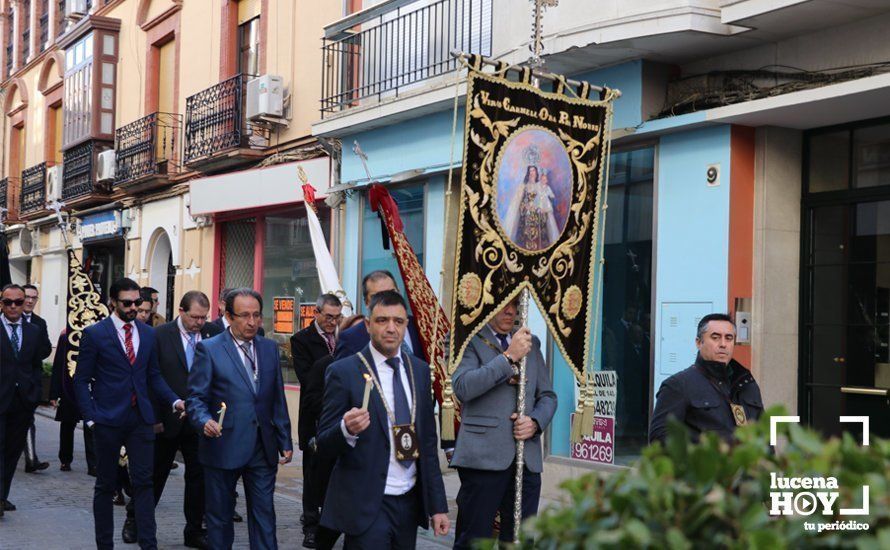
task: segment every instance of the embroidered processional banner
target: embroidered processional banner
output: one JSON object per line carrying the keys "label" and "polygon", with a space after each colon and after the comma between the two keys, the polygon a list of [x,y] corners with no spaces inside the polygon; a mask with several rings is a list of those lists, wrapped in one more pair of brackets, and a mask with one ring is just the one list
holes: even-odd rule
{"label": "embroidered processional banner", "polygon": [[68,343],[66,361],[70,376],[74,376],[83,330],[108,316],[109,312],[107,306],[103,303],[90,278],[84,271],[81,264],[70,246],[67,251],[68,259],[68,292],[66,308],[66,331]]}
{"label": "embroidered processional banner", "polygon": [[586,369],[590,350],[589,337],[593,332],[591,306],[594,289],[597,245],[600,240],[604,173],[608,160],[608,128],[617,91],[605,89],[598,100],[587,99],[589,88],[586,84],[571,98],[565,85],[557,82],[556,93],[544,92],[529,84],[529,70],[524,70],[519,83],[471,69],[468,79],[464,153],[452,312],[449,373],[459,364],[470,339],[505,305],[527,288],[543,313],[553,339],[582,385],[589,385]]}

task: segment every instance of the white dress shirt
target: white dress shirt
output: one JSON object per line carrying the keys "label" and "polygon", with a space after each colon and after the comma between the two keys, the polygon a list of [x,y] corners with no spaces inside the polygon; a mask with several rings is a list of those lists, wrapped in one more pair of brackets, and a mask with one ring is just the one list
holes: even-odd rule
{"label": "white dress shirt", "polygon": [[[256,351],[256,342],[240,340],[230,332],[241,360],[251,379],[254,383],[255,390],[258,385],[259,381],[254,372],[254,368],[256,368],[258,374],[258,367]],[[246,347],[250,353],[249,357],[245,352]]]}
{"label": "white dress shirt", "polygon": [[[2,319],[2,323],[7,334],[7,336],[11,342],[12,336],[12,322],[4,315],[0,313],[0,319]],[[18,324],[16,333],[18,338],[20,348],[22,344],[22,326],[24,321],[23,317],[19,317],[21,318],[14,324]]]}
{"label": "white dress shirt", "polygon": [[[405,494],[413,488],[416,482],[417,467],[414,462],[407,468],[403,467],[395,458],[395,450],[392,438],[392,420],[386,415],[388,430],[386,436],[389,441],[390,457],[384,494],[395,496]],[[386,363],[386,357],[377,351],[373,344],[370,347],[371,352],[385,399],[390,411],[395,411],[393,384],[394,380],[392,367]],[[400,356],[400,377],[407,399],[409,408],[412,407],[413,397],[408,376],[406,371],[408,367]],[[348,444],[354,448],[360,435],[356,436],[352,435],[346,430],[345,421],[341,419],[341,430]],[[373,429],[373,424],[367,429]]]}
{"label": "white dress shirt", "polygon": [[[120,343],[125,355],[127,354],[126,345],[126,333],[123,327],[126,323],[117,315],[117,312],[113,312],[111,318],[114,324],[118,337]],[[131,333],[131,338],[133,347],[134,355],[138,355],[140,338],[138,329],[135,322],[129,322],[132,328]]]}

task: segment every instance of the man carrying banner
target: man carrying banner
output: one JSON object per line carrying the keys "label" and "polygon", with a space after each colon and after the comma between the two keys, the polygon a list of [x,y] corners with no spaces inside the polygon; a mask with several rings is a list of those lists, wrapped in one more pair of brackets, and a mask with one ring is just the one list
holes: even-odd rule
{"label": "man carrying banner", "polygon": [[[39,290],[35,285],[26,284],[22,286],[25,293],[25,301],[22,318],[24,322],[35,325],[41,332],[41,348],[39,354],[42,360],[47,358],[52,352],[52,345],[50,340],[46,320],[33,312],[39,299]],[[25,469],[28,474],[47,469],[50,463],[39,460],[36,448],[36,430],[33,422],[26,437],[25,458],[26,458]]]}
{"label": "man carrying banner", "polygon": [[[536,515],[540,493],[543,460],[540,435],[549,424],[557,408],[557,398],[552,389],[548,368],[544,360],[539,339],[531,334],[528,328],[514,329],[517,313],[517,304],[515,299],[505,306],[470,342],[452,378],[454,392],[462,404],[462,426],[458,436],[451,466],[457,468],[461,483],[457,499],[458,511],[455,548],[471,548],[475,539],[491,537],[496,514],[500,512],[500,541],[513,542],[514,481],[516,466],[516,440],[525,440],[525,463],[522,491],[522,518]],[[518,416],[515,411],[517,403],[518,364],[525,356],[527,369],[526,404],[527,415]]]}

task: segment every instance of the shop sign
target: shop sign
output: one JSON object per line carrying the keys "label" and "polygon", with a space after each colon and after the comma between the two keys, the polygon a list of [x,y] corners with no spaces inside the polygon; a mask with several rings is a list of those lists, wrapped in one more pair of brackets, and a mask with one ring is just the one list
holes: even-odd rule
{"label": "shop sign", "polygon": [[80,239],[83,240],[107,238],[120,235],[122,231],[120,220],[120,212],[115,210],[112,210],[85,216],[83,218],[80,227]]}
{"label": "shop sign", "polygon": [[295,320],[295,297],[273,297],[273,328],[275,333],[280,334],[294,334]]}
{"label": "shop sign", "polygon": [[313,303],[304,303],[300,304],[300,328],[302,329],[307,327],[311,325],[315,318],[317,312],[316,303],[312,302]]}
{"label": "shop sign", "polygon": [[592,436],[585,436],[580,442],[572,445],[571,458],[597,463],[614,464],[615,414],[617,399],[617,371],[599,371],[594,373],[595,409],[594,423]]}

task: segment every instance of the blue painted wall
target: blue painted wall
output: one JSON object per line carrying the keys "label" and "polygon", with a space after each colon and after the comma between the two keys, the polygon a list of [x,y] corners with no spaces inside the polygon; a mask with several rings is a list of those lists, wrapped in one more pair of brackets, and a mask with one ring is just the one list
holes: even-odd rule
{"label": "blue painted wall", "polygon": [[[695,326],[700,317],[711,311],[725,312],[728,292],[728,257],[730,161],[730,129],[728,125],[663,136],[658,148],[656,255],[656,284],[655,331],[653,341],[655,348],[655,375],[653,392],[657,392],[662,381],[672,374],[689,366],[695,358]],[[720,164],[720,184],[714,188],[706,185],[706,169],[711,164]]]}
{"label": "blue painted wall", "polygon": [[570,76],[575,80],[586,81],[592,84],[619,89],[623,95],[615,102],[613,128],[636,127],[642,123],[642,79],[643,63],[642,59],[589,72]]}
{"label": "blue painted wall", "polygon": [[[449,107],[444,111],[344,137],[341,167],[341,183],[366,182],[366,176],[360,160],[352,151],[353,141],[358,140],[362,149],[368,157],[369,170],[374,178],[387,179],[394,174],[411,169],[439,170],[448,166],[451,152],[453,121],[453,110]],[[459,166],[462,155],[464,111],[461,107],[458,112],[457,132],[455,138],[454,156]]]}

